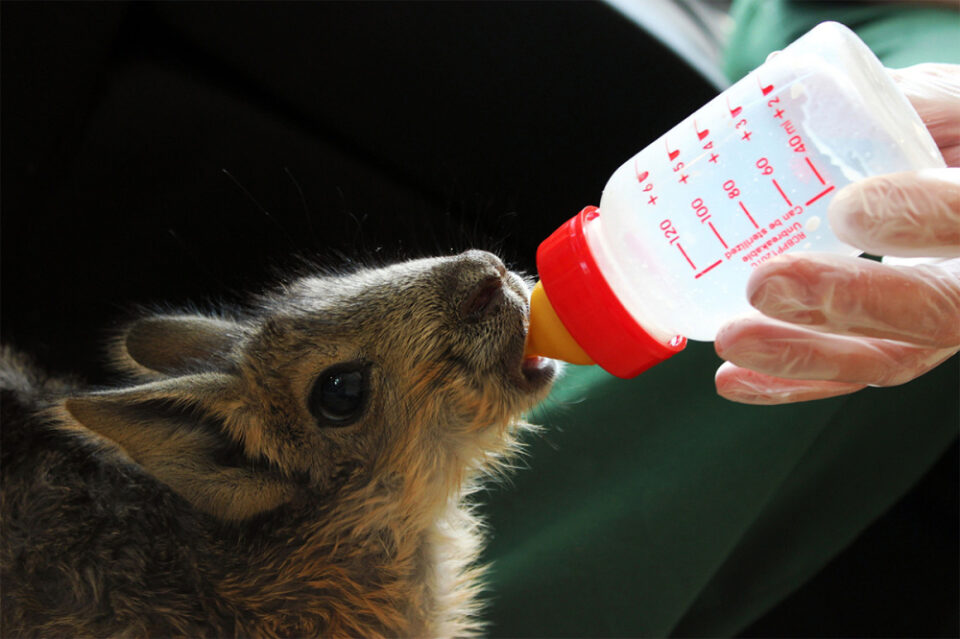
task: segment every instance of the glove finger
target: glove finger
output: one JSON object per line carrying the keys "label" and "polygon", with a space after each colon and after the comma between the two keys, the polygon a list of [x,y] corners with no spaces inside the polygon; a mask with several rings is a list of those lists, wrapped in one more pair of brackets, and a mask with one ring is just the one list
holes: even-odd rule
{"label": "glove finger", "polygon": [[865,387],[864,385],[824,381],[794,380],[779,378],[736,366],[726,361],[717,371],[715,382],[717,393],[728,400],[746,404],[761,405],[775,405],[814,400],[838,396],[855,392]]}
{"label": "glove finger", "polygon": [[895,70],[887,70],[917,111],[938,146],[943,147],[960,144],[960,65],[926,63]]}
{"label": "glove finger", "polygon": [[742,368],[747,368],[766,375],[794,380],[813,380],[839,382],[858,385],[891,386],[905,383],[927,372],[957,352],[958,348],[934,349],[924,348],[898,342],[861,337],[855,338],[817,332],[758,317],[736,320],[724,326],[718,334],[715,346],[720,357]]}
{"label": "glove finger", "polygon": [[871,254],[904,257],[960,257],[960,168],[897,173],[873,177],[851,184],[839,191],[829,205],[828,212],[831,227],[838,238]]}
{"label": "glove finger", "polygon": [[960,345],[960,259],[933,265],[903,266],[887,265],[856,257],[808,253],[781,256],[758,267],[748,280],[747,293],[750,304],[769,317],[814,328],[819,331],[897,340],[920,346],[946,348]]}
{"label": "glove finger", "polygon": [[960,167],[960,144],[954,144],[956,145],[944,146],[940,148],[941,153],[948,167]]}

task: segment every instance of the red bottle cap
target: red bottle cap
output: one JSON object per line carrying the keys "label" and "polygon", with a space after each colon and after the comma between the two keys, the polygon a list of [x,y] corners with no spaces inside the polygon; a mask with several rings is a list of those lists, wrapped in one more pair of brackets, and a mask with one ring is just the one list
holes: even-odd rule
{"label": "red bottle cap", "polygon": [[586,225],[601,215],[597,207],[589,206],[569,220],[540,244],[537,253],[537,264],[540,278],[550,303],[566,329],[583,350],[600,366],[617,377],[632,378],[683,349],[687,339],[678,335],[665,344],[648,334],[630,314],[619,300],[602,274],[588,245],[585,234]]}

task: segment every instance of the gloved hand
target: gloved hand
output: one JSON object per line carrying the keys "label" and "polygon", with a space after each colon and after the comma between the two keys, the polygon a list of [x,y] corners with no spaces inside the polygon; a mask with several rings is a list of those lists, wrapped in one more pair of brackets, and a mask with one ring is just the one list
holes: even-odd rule
{"label": "gloved hand", "polygon": [[[727,361],[716,373],[717,393],[731,400],[754,404],[783,404],[851,393],[867,386],[893,386],[920,376],[960,350],[960,259],[926,260],[924,265],[886,258],[882,264],[861,258],[809,253],[779,257],[757,268],[747,284],[748,299],[763,315],[735,320],[722,327],[715,341],[716,352]],[[840,239],[871,254],[902,257],[960,258],[960,131],[960,65],[925,64],[890,72],[917,110],[951,168],[899,173],[867,179],[841,189],[827,210],[831,226]]]}

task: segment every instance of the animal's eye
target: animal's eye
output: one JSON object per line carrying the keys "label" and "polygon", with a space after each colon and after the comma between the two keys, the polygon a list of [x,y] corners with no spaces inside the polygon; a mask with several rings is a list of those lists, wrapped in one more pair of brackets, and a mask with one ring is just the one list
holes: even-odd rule
{"label": "animal's eye", "polygon": [[308,400],[308,407],[312,415],[322,424],[334,426],[346,426],[356,421],[362,415],[367,404],[369,364],[365,362],[351,362],[332,366],[321,373],[314,382]]}

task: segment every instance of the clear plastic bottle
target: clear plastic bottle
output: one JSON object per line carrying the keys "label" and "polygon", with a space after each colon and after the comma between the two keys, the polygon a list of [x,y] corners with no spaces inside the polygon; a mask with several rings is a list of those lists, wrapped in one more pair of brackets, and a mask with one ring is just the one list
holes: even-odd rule
{"label": "clear plastic bottle", "polygon": [[684,348],[686,338],[712,342],[721,324],[750,309],[744,290],[752,269],[778,255],[801,250],[856,255],[860,251],[839,241],[830,230],[825,211],[832,196],[845,185],[872,175],[946,165],[915,110],[888,76],[879,60],[852,31],[834,22],[820,24],[698,110],[620,167],[605,186],[599,208],[588,207],[557,230],[538,250],[537,261],[541,279],[532,299],[528,353],[579,363],[596,362],[616,376],[632,377]]}

